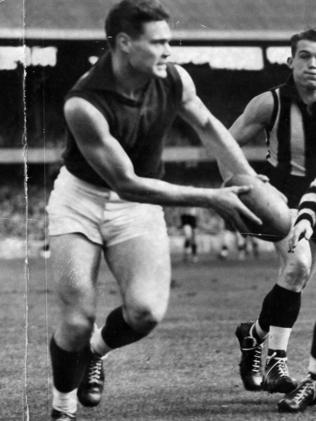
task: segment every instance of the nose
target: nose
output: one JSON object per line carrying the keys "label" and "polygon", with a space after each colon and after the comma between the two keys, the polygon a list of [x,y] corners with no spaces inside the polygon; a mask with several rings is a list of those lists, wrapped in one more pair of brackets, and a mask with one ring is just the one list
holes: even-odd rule
{"label": "nose", "polygon": [[171,54],[171,47],[169,43],[167,41],[164,45],[164,49],[163,53],[164,57],[169,57]]}
{"label": "nose", "polygon": [[316,68],[316,55],[313,55],[310,60],[310,67]]}

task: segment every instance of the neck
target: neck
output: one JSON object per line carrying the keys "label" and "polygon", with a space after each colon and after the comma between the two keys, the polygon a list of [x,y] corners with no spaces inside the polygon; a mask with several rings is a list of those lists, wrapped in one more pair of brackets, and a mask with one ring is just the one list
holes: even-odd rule
{"label": "neck", "polygon": [[303,86],[298,84],[297,85],[297,89],[300,96],[300,97],[305,104],[309,106],[316,102],[316,87]]}
{"label": "neck", "polygon": [[133,99],[136,99],[140,97],[142,93],[144,88],[149,81],[149,77],[137,71],[131,66],[129,62],[123,59],[116,54],[112,54],[112,67],[116,82],[117,88],[123,95]]}

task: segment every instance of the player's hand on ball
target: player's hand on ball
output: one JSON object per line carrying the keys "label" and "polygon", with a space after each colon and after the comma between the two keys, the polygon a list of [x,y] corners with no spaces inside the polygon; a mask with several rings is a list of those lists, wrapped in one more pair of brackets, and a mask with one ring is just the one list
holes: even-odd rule
{"label": "player's hand on ball", "polygon": [[291,232],[289,240],[289,252],[293,253],[299,241],[304,238],[309,241],[313,233],[313,229],[310,223],[307,219],[302,219],[294,226]]}
{"label": "player's hand on ball", "polygon": [[[244,221],[250,230],[246,233],[264,240],[276,242],[281,240],[287,236],[291,228],[291,213],[286,203],[282,198],[281,193],[268,182],[261,181],[256,175],[236,174],[231,179],[226,182],[228,187],[235,186],[243,186],[247,185],[252,187],[248,193],[240,194],[240,199],[246,207],[254,213],[262,221],[262,225],[255,224],[250,220]],[[246,232],[243,230],[242,234]]]}
{"label": "player's hand on ball", "polygon": [[247,193],[251,190],[252,186],[235,186],[222,188],[216,190],[216,194],[214,198],[213,205],[214,209],[226,220],[232,223],[240,232],[245,233],[249,233],[249,227],[247,227],[246,221],[256,224],[260,226],[262,223],[261,219],[256,216],[238,197],[241,194]]}

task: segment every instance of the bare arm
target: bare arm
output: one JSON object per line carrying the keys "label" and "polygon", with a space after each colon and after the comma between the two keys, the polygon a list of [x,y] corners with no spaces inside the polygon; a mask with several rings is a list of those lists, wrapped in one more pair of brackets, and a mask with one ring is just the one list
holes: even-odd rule
{"label": "bare arm", "polygon": [[94,106],[84,99],[75,97],[68,100],[65,105],[65,118],[82,154],[96,172],[123,198],[127,200],[167,205],[198,206],[215,208],[224,218],[230,218],[235,221],[237,226],[244,226],[240,217],[240,213],[258,223],[259,219],[242,204],[237,195],[249,188],[212,189],[198,188],[171,184],[160,180],[140,177],[135,174],[133,166],[128,156],[119,143],[110,133],[108,124],[104,117]]}
{"label": "bare arm", "polygon": [[[265,137],[265,129],[269,126],[272,116],[274,104],[272,94],[268,91],[253,98],[247,105],[242,114],[238,117],[230,128],[230,132],[239,145],[243,146],[249,142],[253,141],[259,137]],[[224,170],[225,162],[220,160],[219,165],[220,170]],[[233,171],[231,171],[229,175],[233,175]]]}
{"label": "bare arm", "polygon": [[207,150],[214,154],[218,162],[222,163],[220,170],[224,179],[232,173],[237,174],[251,174],[255,175],[255,172],[248,162],[236,141],[233,137],[220,121],[213,116],[197,95],[194,83],[188,73],[182,67],[177,66],[178,71],[182,80],[183,88],[183,103],[181,112],[181,116],[190,124],[194,127]]}
{"label": "bare arm", "polygon": [[232,135],[240,145],[244,145],[264,134],[270,123],[272,116],[274,104],[272,94],[268,91],[253,98],[247,105],[243,112],[236,120],[231,127],[230,131]]}

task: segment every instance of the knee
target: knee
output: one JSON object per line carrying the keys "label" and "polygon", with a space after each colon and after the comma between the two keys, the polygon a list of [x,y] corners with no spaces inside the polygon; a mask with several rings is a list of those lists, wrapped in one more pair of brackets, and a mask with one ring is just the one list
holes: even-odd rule
{"label": "knee", "polygon": [[62,321],[62,328],[63,334],[68,343],[75,347],[84,345],[88,343],[90,339],[94,326],[95,318],[95,314],[89,314],[85,312],[77,312],[66,315],[66,316]]}
{"label": "knee", "polygon": [[298,260],[293,264],[286,268],[284,272],[283,277],[284,286],[289,289],[295,292],[300,292],[306,285],[309,279],[311,272],[311,266],[307,261],[302,258]]}
{"label": "knee", "polygon": [[151,305],[148,303],[140,303],[125,307],[125,312],[126,322],[136,331],[142,333],[148,333],[156,327],[162,320],[166,312],[166,306]]}

